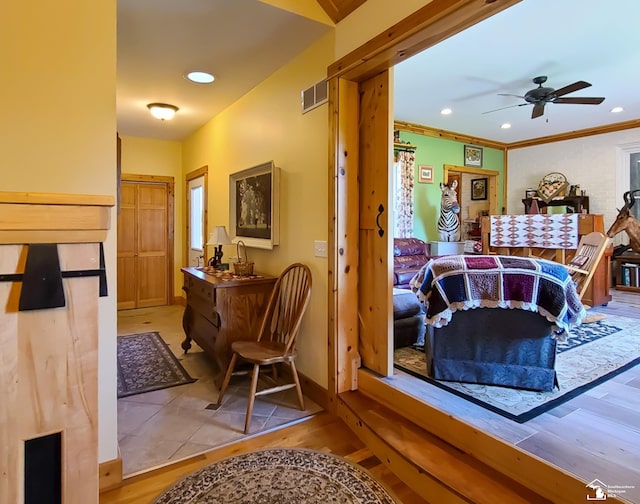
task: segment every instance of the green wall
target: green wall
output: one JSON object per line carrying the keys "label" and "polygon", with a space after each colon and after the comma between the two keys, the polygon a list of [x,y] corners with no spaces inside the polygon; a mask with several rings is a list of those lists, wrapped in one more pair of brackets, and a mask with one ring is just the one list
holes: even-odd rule
{"label": "green wall", "polygon": [[[464,143],[410,132],[400,131],[400,138],[402,142],[408,142],[416,147],[415,155],[414,214],[414,236],[427,241],[435,241],[439,239],[437,231],[437,221],[439,216],[441,193],[439,185],[443,181],[444,169],[445,164],[451,165],[464,166]],[[498,209],[503,208],[504,164],[503,150],[483,147],[483,169],[491,170],[500,172],[498,192]],[[431,165],[434,170],[434,183],[418,183],[418,165]]]}

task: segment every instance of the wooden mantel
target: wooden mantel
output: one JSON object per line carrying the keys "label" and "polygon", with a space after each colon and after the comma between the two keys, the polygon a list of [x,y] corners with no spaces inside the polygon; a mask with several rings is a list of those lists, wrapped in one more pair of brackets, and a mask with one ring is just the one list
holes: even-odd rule
{"label": "wooden mantel", "polygon": [[72,504],[98,504],[98,296],[106,293],[106,277],[102,244],[107,235],[114,198],[110,196],[0,192],[0,356],[0,426],[0,502],[17,504],[41,502]]}

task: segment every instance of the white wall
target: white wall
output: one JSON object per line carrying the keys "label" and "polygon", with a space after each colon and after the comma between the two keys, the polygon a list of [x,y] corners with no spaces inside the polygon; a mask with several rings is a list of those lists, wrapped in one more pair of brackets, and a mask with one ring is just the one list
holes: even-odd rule
{"label": "white wall", "polygon": [[572,185],[579,184],[589,197],[590,214],[605,214],[605,231],[613,222],[617,214],[617,209],[623,205],[622,192],[616,192],[617,164],[618,146],[640,141],[640,128],[592,136],[508,151],[508,192],[507,213],[524,214],[524,206],[521,201],[527,188],[537,188],[540,179],[546,174],[552,172],[562,172]]}

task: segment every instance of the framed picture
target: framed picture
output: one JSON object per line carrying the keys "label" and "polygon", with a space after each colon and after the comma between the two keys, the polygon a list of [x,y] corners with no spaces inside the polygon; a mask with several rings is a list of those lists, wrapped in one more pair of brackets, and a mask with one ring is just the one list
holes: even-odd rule
{"label": "framed picture", "polygon": [[242,240],[247,247],[270,249],[279,244],[279,194],[280,172],[279,168],[275,166],[273,160],[239,172],[230,174],[229,197],[229,206],[230,230],[234,244]]}
{"label": "framed picture", "polygon": [[469,145],[464,145],[464,165],[467,166],[478,167],[482,167],[483,148]]}
{"label": "framed picture", "polygon": [[487,200],[487,186],[488,178],[480,178],[476,179],[471,179],[471,200]]}
{"label": "framed picture", "polygon": [[418,170],[418,181],[421,183],[433,183],[433,167],[428,165],[419,165]]}

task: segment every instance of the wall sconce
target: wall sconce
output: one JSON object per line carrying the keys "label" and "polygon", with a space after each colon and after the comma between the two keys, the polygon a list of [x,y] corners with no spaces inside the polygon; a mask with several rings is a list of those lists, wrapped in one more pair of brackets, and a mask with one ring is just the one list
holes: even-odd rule
{"label": "wall sconce", "polygon": [[149,109],[151,114],[155,117],[163,121],[166,120],[171,120],[179,109],[179,108],[173,105],[161,103],[152,103],[147,105]]}
{"label": "wall sconce", "polygon": [[225,226],[216,226],[214,230],[209,235],[206,245],[214,245],[214,255],[209,260],[208,265],[216,268],[220,268],[223,254],[222,249],[222,245],[227,245],[232,243],[227,233]]}

